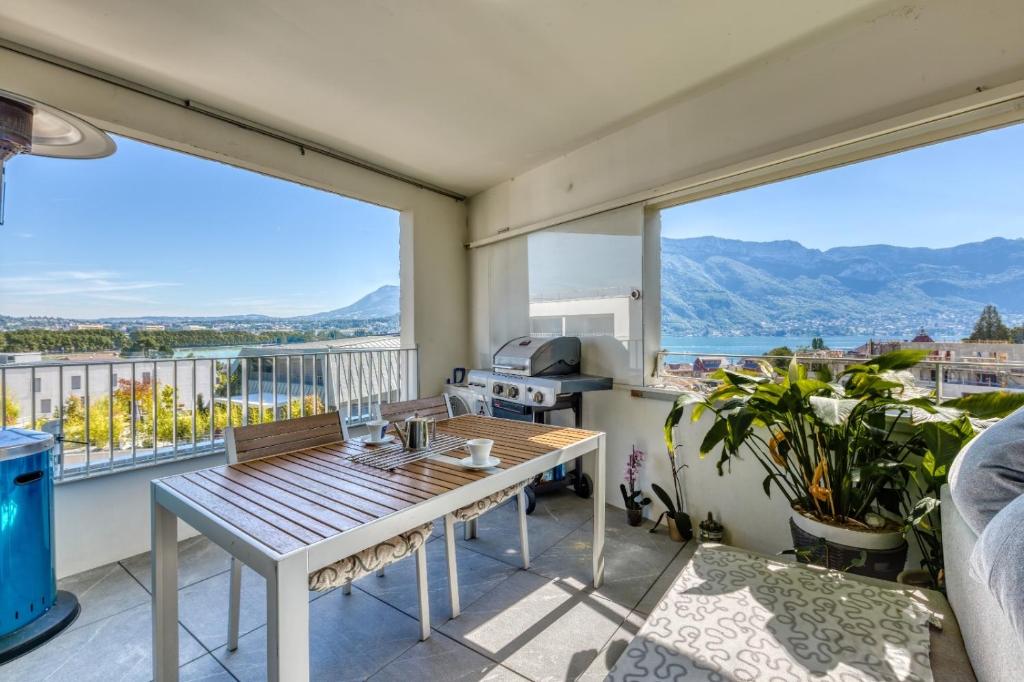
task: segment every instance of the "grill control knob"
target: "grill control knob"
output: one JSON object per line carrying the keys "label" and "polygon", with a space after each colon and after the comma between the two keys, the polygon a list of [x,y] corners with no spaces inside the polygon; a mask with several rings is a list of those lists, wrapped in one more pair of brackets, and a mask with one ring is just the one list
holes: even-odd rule
{"label": "grill control knob", "polygon": [[538,390],[533,392],[533,398],[534,402],[538,403],[542,403],[544,399],[544,396],[542,392]]}
{"label": "grill control knob", "polygon": [[519,396],[519,388],[516,386],[509,386],[507,393],[508,397],[514,399]]}
{"label": "grill control knob", "polygon": [[493,394],[499,396],[504,393],[504,388],[502,384],[495,383],[492,388]]}

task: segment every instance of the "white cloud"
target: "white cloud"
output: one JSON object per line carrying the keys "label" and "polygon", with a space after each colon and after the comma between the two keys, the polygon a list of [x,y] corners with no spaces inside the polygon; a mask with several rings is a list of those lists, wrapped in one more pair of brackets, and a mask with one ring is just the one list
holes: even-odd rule
{"label": "white cloud", "polygon": [[[51,314],[50,309],[58,307],[64,310],[66,316],[79,317],[90,317],[95,316],[89,301],[101,301],[125,303],[145,303],[152,302],[140,293],[164,288],[181,286],[180,282],[135,279],[118,272],[106,270],[52,270],[26,275],[0,276],[0,310],[6,314],[25,315]],[[59,296],[65,300],[55,301]]]}

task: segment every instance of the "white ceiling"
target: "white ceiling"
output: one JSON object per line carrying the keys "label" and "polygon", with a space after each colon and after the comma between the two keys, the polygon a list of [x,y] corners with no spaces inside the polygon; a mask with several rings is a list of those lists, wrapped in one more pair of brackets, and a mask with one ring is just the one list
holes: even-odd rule
{"label": "white ceiling", "polygon": [[568,151],[645,114],[696,87],[761,61],[769,54],[827,30],[881,0],[788,0],[779,3],[756,0],[379,0],[171,0],[5,0],[0,5],[0,37],[320,143],[361,159],[463,194],[472,194]]}

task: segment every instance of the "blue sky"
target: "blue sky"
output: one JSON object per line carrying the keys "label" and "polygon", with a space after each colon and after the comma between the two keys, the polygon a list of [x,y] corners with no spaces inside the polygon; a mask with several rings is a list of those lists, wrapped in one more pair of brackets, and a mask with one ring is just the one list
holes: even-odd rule
{"label": "blue sky", "polygon": [[215,315],[254,313],[285,316],[312,313],[344,306],[382,285],[399,283],[398,212],[221,164],[118,137],[118,152],[104,160],[79,161],[20,156],[7,162],[6,223],[0,227],[0,315],[50,315],[79,318],[147,315]]}
{"label": "blue sky", "polygon": [[711,235],[753,241],[791,239],[811,248],[873,244],[944,247],[996,237],[1024,238],[1024,125],[1016,125],[819,173],[668,209],[662,213],[663,236],[676,238]]}

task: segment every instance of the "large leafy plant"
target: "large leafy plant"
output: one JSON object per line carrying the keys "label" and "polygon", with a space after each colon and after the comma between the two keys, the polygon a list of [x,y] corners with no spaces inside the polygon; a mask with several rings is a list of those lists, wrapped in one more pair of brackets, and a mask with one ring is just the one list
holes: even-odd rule
{"label": "large leafy plant", "polygon": [[738,372],[724,369],[711,376],[721,383],[710,394],[684,393],[677,398],[666,422],[666,441],[688,407],[695,422],[710,411],[714,418],[699,448],[702,457],[718,449],[717,471],[722,475],[735,457],[750,452],[765,472],[762,487],[767,496],[777,489],[793,508],[826,523],[856,527],[876,526],[888,517],[887,525],[912,530],[936,585],[941,583],[941,539],[937,514],[938,492],[957,453],[985,425],[981,420],[1002,417],[1024,404],[1024,394],[998,391],[970,395],[938,404],[934,397],[915,386],[908,370],[925,358],[928,351],[899,350],[847,368],[834,378],[824,366],[816,365],[813,372],[794,357],[784,371],[764,361],[757,372]]}

